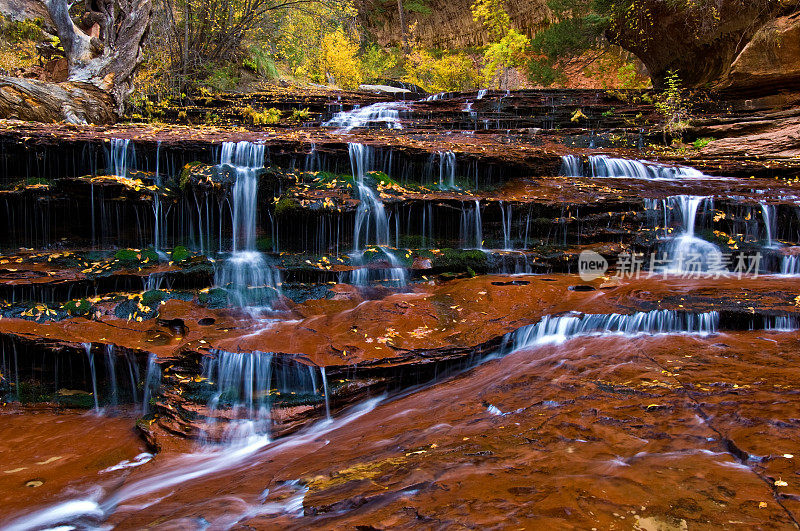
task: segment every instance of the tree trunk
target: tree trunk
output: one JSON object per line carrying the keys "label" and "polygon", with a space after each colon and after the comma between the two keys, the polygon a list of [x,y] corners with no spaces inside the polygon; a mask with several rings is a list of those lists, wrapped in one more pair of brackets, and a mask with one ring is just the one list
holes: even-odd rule
{"label": "tree trunk", "polygon": [[148,31],[153,0],[95,0],[86,3],[87,9],[82,22],[85,28],[81,29],[73,21],[69,11],[72,3],[67,0],[42,0],[52,18],[69,64],[68,82],[56,84],[17,78],[0,78],[0,118],[12,118],[41,121],[66,121],[72,123],[111,123],[121,116],[133,87],[133,75],[142,59],[142,46]]}
{"label": "tree trunk", "polygon": [[401,36],[401,43],[404,54],[408,54],[409,52],[408,42],[406,36],[406,29],[404,9],[403,5],[402,0],[397,0],[399,16],[399,20]]}
{"label": "tree trunk", "polygon": [[109,93],[91,84],[78,82],[52,83],[20,78],[0,77],[0,117],[30,121],[81,123],[112,123],[116,120],[114,100]]}

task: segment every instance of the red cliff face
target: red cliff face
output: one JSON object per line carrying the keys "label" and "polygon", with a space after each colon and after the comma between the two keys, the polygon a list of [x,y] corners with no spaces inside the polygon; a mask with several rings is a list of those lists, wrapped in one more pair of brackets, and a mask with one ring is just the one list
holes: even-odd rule
{"label": "red cliff face", "polygon": [[[410,27],[416,24],[415,35],[424,47],[433,47],[461,48],[487,44],[488,36],[480,23],[473,21],[470,9],[472,0],[459,0],[453,1],[433,0],[427,4],[430,8],[429,14],[405,12],[406,24]],[[358,4],[361,21],[367,31],[375,37],[379,44],[384,45],[398,44],[401,39],[400,33],[399,16],[396,3],[379,0],[361,0]],[[507,0],[505,6],[515,25],[519,30],[531,36],[539,29],[546,20],[549,10],[544,0]]]}
{"label": "red cliff face", "polygon": [[[670,70],[677,71],[685,85],[697,87],[711,87],[723,85],[730,90],[747,87],[764,94],[774,92],[775,84],[783,85],[787,74],[784,70],[784,63],[797,62],[797,57],[785,52],[769,55],[761,53],[767,44],[772,48],[791,23],[776,24],[776,18],[797,10],[800,5],[796,0],[784,1],[718,0],[713,6],[705,5],[692,8],[675,7],[662,0],[650,0],[638,3],[634,14],[618,20],[607,33],[610,40],[637,55],[647,67],[657,88]],[[766,68],[772,73],[773,86],[761,86],[751,75]]]}

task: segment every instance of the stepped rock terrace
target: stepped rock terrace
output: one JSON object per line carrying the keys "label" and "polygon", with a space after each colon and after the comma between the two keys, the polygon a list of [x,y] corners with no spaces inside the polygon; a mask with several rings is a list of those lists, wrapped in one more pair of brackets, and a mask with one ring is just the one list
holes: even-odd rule
{"label": "stepped rock terrace", "polygon": [[[717,149],[716,142],[745,144],[775,112],[734,103],[702,109],[693,136],[714,132],[723,137],[702,148],[665,146],[651,105],[597,91],[452,92],[414,101],[384,100],[373,94],[276,92],[203,99],[164,109],[164,125],[127,123],[109,127],[0,123],[0,389],[10,406],[1,413],[13,436],[4,439],[3,520],[11,529],[110,526],[234,527],[532,525],[644,529],[740,526],[797,527],[798,505],[794,352],[798,349],[800,252],[800,163],[783,146],[775,153]],[[270,128],[241,125],[244,105],[295,108],[301,102],[310,108],[308,122]],[[588,278],[582,261],[589,250],[608,267]],[[212,107],[220,118],[216,126],[196,124]]]}

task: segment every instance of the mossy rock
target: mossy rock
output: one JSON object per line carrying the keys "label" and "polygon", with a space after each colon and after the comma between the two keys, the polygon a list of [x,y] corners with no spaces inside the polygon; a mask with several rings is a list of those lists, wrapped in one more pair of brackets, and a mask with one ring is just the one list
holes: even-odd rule
{"label": "mossy rock", "polygon": [[152,307],[143,303],[141,297],[137,297],[133,299],[126,299],[115,307],[114,313],[117,318],[129,320],[147,320],[155,318],[158,314],[159,303],[153,303]]}
{"label": "mossy rock", "polygon": [[182,169],[180,174],[179,185],[181,189],[185,189],[191,178],[195,170],[196,170],[204,164],[198,161],[194,161],[186,164]]}
{"label": "mossy rock", "polygon": [[30,381],[24,381],[19,383],[19,387],[16,391],[16,396],[20,403],[34,403],[49,402],[53,401],[52,386],[46,386],[42,383],[37,381],[32,380]]}
{"label": "mossy rock", "polygon": [[486,253],[480,250],[469,250],[451,249],[441,249],[441,252],[436,254],[431,253],[432,263],[432,267],[439,270],[463,272],[471,272],[471,275],[478,271],[482,272],[486,270],[488,265],[488,257]]}
{"label": "mossy rock", "polygon": [[213,288],[206,292],[199,293],[198,299],[199,303],[207,308],[214,309],[223,308],[228,305],[228,294],[226,290],[219,288]]}
{"label": "mossy rock", "polygon": [[159,290],[151,290],[146,292],[142,296],[142,304],[145,306],[152,306],[157,305],[168,298],[169,298],[169,293]]}
{"label": "mossy rock", "polygon": [[186,247],[182,246],[178,246],[173,249],[171,254],[171,258],[174,263],[180,263],[185,261],[190,258],[192,254]]}
{"label": "mossy rock", "polygon": [[131,249],[120,249],[114,254],[114,258],[119,261],[124,263],[139,262],[140,258],[139,251]]}
{"label": "mossy rock", "polygon": [[281,197],[274,207],[274,212],[277,217],[284,216],[293,212],[299,211],[303,210],[301,204],[295,199],[287,197]]}
{"label": "mossy rock", "polygon": [[79,299],[70,301],[63,305],[62,309],[72,316],[85,316],[90,314],[92,310],[92,306],[91,302],[86,299]]}

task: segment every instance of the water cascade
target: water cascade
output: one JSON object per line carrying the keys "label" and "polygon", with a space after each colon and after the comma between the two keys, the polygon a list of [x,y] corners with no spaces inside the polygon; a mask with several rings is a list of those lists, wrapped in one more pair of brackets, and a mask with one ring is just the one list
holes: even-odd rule
{"label": "water cascade", "polygon": [[462,203],[460,226],[460,238],[463,248],[467,249],[471,248],[476,249],[483,249],[483,236],[481,214],[480,200],[475,199],[473,208],[469,208],[466,203]]}
{"label": "water cascade", "polygon": [[129,139],[111,138],[109,148],[107,155],[107,168],[111,175],[122,177],[127,177],[128,172],[131,167],[135,166],[136,162],[135,151],[132,147]]}
{"label": "water cascade", "polygon": [[682,195],[670,197],[667,203],[671,209],[680,212],[682,232],[677,234],[666,246],[666,257],[669,263],[664,272],[677,273],[692,273],[708,271],[712,269],[719,269],[722,263],[722,256],[719,248],[714,244],[695,236],[695,227],[698,210],[701,205],[712,209],[710,197]]}
{"label": "water cascade", "polygon": [[361,108],[357,107],[350,111],[345,111],[337,112],[330,120],[321,124],[326,127],[337,127],[339,132],[348,132],[356,128],[380,127],[390,129],[398,130],[402,129],[401,116],[409,110],[406,104],[395,102],[379,102]]}
{"label": "water cascade", "polygon": [[546,344],[560,344],[571,338],[590,335],[608,335],[612,334],[633,336],[638,335],[679,334],[690,334],[703,336],[716,333],[719,325],[719,312],[694,313],[665,310],[657,310],[648,312],[638,312],[630,315],[612,314],[577,314],[573,313],[561,316],[546,316],[536,323],[517,330],[505,338],[512,351],[524,349]]}
{"label": "water cascade", "polygon": [[622,178],[656,180],[674,180],[688,178],[708,178],[705,174],[691,167],[679,166],[669,166],[649,161],[615,158],[604,155],[595,155],[589,156],[589,173],[579,157],[572,155],[562,157],[561,175],[572,177],[612,178]]}
{"label": "water cascade", "polygon": [[439,162],[439,183],[440,188],[455,188],[456,159],[455,154],[451,151],[440,152],[438,152]]}
{"label": "water cascade", "polygon": [[766,247],[771,248],[776,246],[774,239],[776,237],[777,229],[777,214],[775,206],[763,202],[760,204],[763,217],[766,235]]}
{"label": "water cascade", "polygon": [[800,276],[800,256],[792,255],[787,255],[782,257],[781,264],[781,274],[791,276]]}
{"label": "water cascade", "polygon": [[88,361],[92,384],[92,394],[94,402],[94,409],[95,413],[100,413],[97,384],[97,379],[95,367],[95,359],[91,349],[92,349],[92,343],[85,343],[83,344]]}
{"label": "water cascade", "polygon": [[502,200],[499,204],[501,211],[501,220],[503,229],[504,245],[503,250],[512,250],[511,233],[512,209],[512,205],[510,204],[506,205]]}
{"label": "water cascade", "polygon": [[[376,192],[365,183],[366,175],[372,163],[372,148],[359,143],[348,143],[348,147],[353,175],[357,186],[359,202],[356,213],[353,241],[353,251],[352,260],[355,265],[362,265],[357,269],[350,272],[350,282],[355,285],[363,285],[373,280],[383,281],[396,285],[403,286],[407,284],[407,273],[402,263],[388,248],[391,242],[389,220],[383,203]],[[390,266],[388,270],[365,267],[363,249],[368,246],[376,246],[381,252]]]}
{"label": "water cascade", "polygon": [[[271,409],[273,402],[287,398],[301,403],[314,402],[324,402],[327,419],[331,419],[327,379],[323,368],[319,369],[322,382],[322,389],[318,388],[316,368],[300,363],[278,358],[276,354],[267,352],[229,352],[214,349],[211,356],[203,360],[203,375],[214,385],[214,391],[208,403],[209,413],[204,427],[206,439],[210,438],[230,443],[255,436],[269,436],[272,419]],[[223,425],[217,425],[221,417],[228,421]]]}
{"label": "water cascade", "polygon": [[235,183],[233,189],[233,210],[232,214],[233,240],[232,252],[221,267],[217,269],[215,284],[227,290],[229,302],[239,307],[268,308],[279,294],[280,276],[276,268],[269,265],[263,254],[256,250],[256,225],[258,186],[258,173],[264,166],[264,145],[243,141],[236,143],[226,141],[223,145],[220,165],[232,167],[235,172]]}

